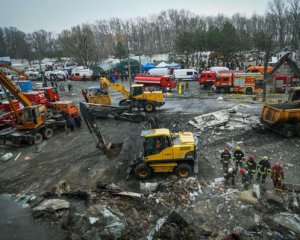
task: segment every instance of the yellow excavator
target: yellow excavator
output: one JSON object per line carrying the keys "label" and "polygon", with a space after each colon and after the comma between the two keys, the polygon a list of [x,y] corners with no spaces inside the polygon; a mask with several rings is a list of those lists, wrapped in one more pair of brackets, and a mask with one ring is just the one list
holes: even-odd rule
{"label": "yellow excavator", "polygon": [[24,107],[20,114],[19,112],[15,107],[10,96],[7,93],[7,91],[3,91],[7,94],[7,98],[15,114],[17,122],[16,129],[19,130],[24,130],[35,129],[39,127],[43,124],[46,119],[46,117],[47,109],[45,105],[32,105],[32,104],[28,99],[11,80],[7,78],[3,71],[0,71],[0,82],[2,86],[3,89],[7,89]]}
{"label": "yellow excavator", "polygon": [[111,83],[108,79],[104,78],[101,78],[100,81],[101,89],[105,91],[107,88],[111,88],[121,93],[122,93],[125,98],[126,99],[122,99],[119,103],[120,106],[131,105],[138,108],[143,108],[145,112],[151,112],[155,111],[157,107],[162,107],[165,103],[163,95],[161,91],[145,91],[144,89],[144,85],[142,84],[132,84],[130,88],[130,91],[123,86],[123,85],[115,83],[115,84]]}
{"label": "yellow excavator", "polygon": [[193,172],[198,173],[198,155],[197,157],[198,139],[192,132],[186,132],[172,133],[169,129],[161,128],[156,128],[154,129],[146,130],[142,131],[141,135],[144,139],[144,151],[134,158],[128,170],[128,174],[134,173],[135,177],[142,180],[150,178],[153,173],[158,172],[162,173],[173,172],[182,178],[189,177]]}
{"label": "yellow excavator", "polygon": [[[15,128],[11,128],[5,129],[0,132],[0,138],[4,144],[8,141],[15,143],[26,142],[33,144],[38,144],[42,142],[43,138],[48,139],[52,137],[55,130],[60,127],[65,127],[65,121],[63,117],[57,118],[47,117],[47,109],[45,105],[33,105],[28,99],[10,79],[6,77],[2,70],[0,70],[0,83],[2,87],[13,110],[16,117],[16,123]],[[19,112],[16,108],[9,94],[9,93],[13,95],[24,107]]]}

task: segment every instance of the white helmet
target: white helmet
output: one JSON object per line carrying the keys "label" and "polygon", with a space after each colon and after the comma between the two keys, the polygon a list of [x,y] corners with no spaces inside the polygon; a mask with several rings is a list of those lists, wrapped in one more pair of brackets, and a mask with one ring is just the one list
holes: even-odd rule
{"label": "white helmet", "polygon": [[230,173],[234,172],[233,171],[233,168],[229,168],[228,171]]}

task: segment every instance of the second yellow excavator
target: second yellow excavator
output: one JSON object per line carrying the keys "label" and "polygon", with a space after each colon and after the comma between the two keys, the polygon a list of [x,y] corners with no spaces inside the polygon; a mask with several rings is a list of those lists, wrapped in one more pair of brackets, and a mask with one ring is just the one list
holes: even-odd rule
{"label": "second yellow excavator", "polygon": [[145,91],[144,89],[144,85],[142,84],[132,84],[130,88],[130,91],[123,86],[123,85],[116,83],[111,83],[108,79],[104,78],[101,78],[100,81],[101,88],[104,92],[107,88],[111,88],[121,93],[122,93],[125,98],[120,101],[119,104],[121,106],[127,105],[131,105],[138,108],[143,108],[145,112],[153,112],[155,111],[157,107],[162,107],[165,103],[162,91]]}

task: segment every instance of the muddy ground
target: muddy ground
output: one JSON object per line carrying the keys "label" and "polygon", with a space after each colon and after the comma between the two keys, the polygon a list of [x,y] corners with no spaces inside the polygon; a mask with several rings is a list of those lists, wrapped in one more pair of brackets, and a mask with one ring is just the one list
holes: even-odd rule
{"label": "muddy ground", "polygon": [[[153,114],[158,117],[161,126],[169,128],[174,132],[183,130],[195,132],[199,139],[199,173],[189,180],[180,180],[172,174],[156,174],[147,182],[158,183],[159,188],[145,198],[124,197],[112,195],[112,191],[97,191],[97,183],[108,184],[110,189],[140,193],[140,182],[133,178],[126,180],[128,164],[135,154],[142,150],[140,131],[148,127],[146,123],[139,124],[120,121],[99,119],[98,123],[106,139],[111,142],[125,142],[120,155],[113,159],[108,158],[97,148],[85,125],[73,132],[61,132],[38,146],[1,146],[2,153],[13,152],[13,159],[0,163],[0,194],[34,194],[39,199],[58,197],[71,202],[72,208],[62,211],[60,215],[54,214],[39,216],[33,215],[36,222],[49,224],[61,230],[67,239],[145,239],[147,235],[150,239],[198,239],[207,238],[216,239],[231,233],[235,226],[239,226],[247,232],[249,239],[273,239],[274,230],[268,220],[263,221],[263,215],[274,216],[282,212],[296,213],[289,209],[288,200],[291,196],[290,192],[281,193],[285,201],[276,211],[269,204],[245,203],[237,199],[236,193],[229,194],[225,197],[219,197],[231,189],[221,184],[216,185],[215,179],[223,176],[219,155],[225,146],[232,151],[238,144],[247,155],[253,155],[257,161],[264,155],[269,155],[271,164],[280,161],[285,168],[286,173],[285,184],[300,184],[299,171],[300,165],[299,138],[286,139],[258,125],[249,127],[228,130],[215,127],[200,131],[188,122],[194,117],[219,110],[235,108],[237,112],[250,115],[260,116],[262,104],[243,104],[226,100],[217,100],[219,95],[208,96],[195,82],[190,85],[190,93],[183,97],[175,93],[166,97],[166,104]],[[114,231],[103,227],[99,213],[107,206],[120,220],[122,227]],[[97,84],[97,82],[73,82],[74,93],[61,93],[62,99],[71,99],[77,102],[83,101],[80,89]],[[287,239],[297,239],[297,229],[291,232],[286,226],[276,231]],[[62,181],[67,182],[70,189],[62,194],[57,194],[54,187]],[[158,232],[151,236],[151,231],[158,223],[158,219],[166,220]],[[272,191],[271,181],[268,177],[266,184],[261,186],[262,192]],[[119,93],[111,91],[113,103],[117,104],[122,97]],[[93,224],[83,217],[78,220],[79,212],[83,216],[91,216],[99,219]],[[78,190],[83,191],[89,194],[88,200],[80,195],[68,194]],[[239,176],[237,176],[235,189],[239,192],[243,190]],[[177,221],[173,213],[175,208],[182,221]],[[86,228],[82,229],[76,224],[80,220]],[[5,220],[0,227],[0,231],[7,228]],[[85,205],[80,210],[76,207],[81,204]],[[253,221],[259,216],[259,223]],[[190,197],[196,191],[198,195]],[[60,232],[58,239],[63,238]]]}

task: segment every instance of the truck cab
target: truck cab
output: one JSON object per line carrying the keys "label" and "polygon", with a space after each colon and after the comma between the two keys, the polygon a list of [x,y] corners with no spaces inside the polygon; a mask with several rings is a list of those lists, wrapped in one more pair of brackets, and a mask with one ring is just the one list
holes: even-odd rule
{"label": "truck cab", "polygon": [[68,101],[60,102],[62,101],[52,102],[53,110],[54,113],[61,112],[62,112],[68,115],[73,117],[74,116],[78,115],[78,109],[74,102],[72,101]]}
{"label": "truck cab", "polygon": [[221,73],[216,76],[216,80],[214,84],[217,93],[228,93],[232,91],[233,89],[232,85],[233,83],[233,78],[232,74],[225,73]]}
{"label": "truck cab", "polygon": [[44,92],[46,97],[48,101],[48,102],[52,102],[59,101],[59,95],[57,89],[54,87],[43,87],[38,89],[39,91],[43,91]]}
{"label": "truck cab", "polygon": [[214,83],[216,79],[216,72],[212,71],[202,71],[199,78],[199,83],[200,87],[202,84],[204,88],[210,88],[213,84],[214,86]]}
{"label": "truck cab", "polygon": [[188,177],[192,172],[193,167],[195,162],[197,158],[197,147],[198,141],[196,137],[190,132],[181,132],[173,134],[169,129],[154,129],[142,131],[141,135],[144,139],[144,147],[143,162],[137,165],[135,169],[135,174],[137,178],[141,179],[145,179],[150,177],[153,172],[174,172],[180,177]]}

